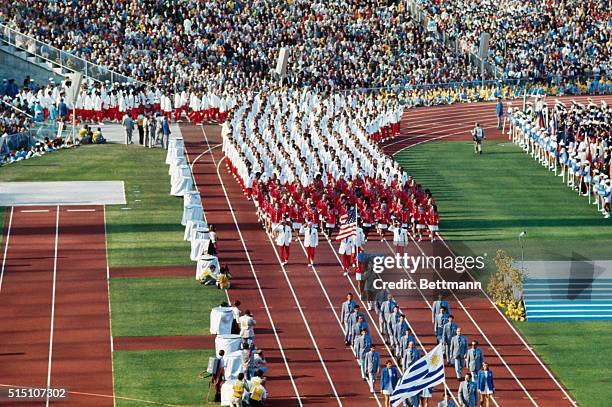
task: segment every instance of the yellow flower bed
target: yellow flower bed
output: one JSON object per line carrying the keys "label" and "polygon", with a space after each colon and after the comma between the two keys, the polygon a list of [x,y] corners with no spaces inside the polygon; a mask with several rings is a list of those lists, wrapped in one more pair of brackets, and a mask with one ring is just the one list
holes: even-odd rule
{"label": "yellow flower bed", "polygon": [[502,310],[511,320],[516,321],[525,321],[526,317],[525,310],[522,301],[518,300],[512,300],[508,301],[496,301],[495,304],[502,309]]}

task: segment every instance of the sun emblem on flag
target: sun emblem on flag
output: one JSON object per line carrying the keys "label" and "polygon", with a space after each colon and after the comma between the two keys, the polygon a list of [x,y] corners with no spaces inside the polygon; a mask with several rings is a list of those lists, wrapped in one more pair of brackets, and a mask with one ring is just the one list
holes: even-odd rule
{"label": "sun emblem on flag", "polygon": [[431,360],[431,364],[435,366],[436,365],[438,364],[438,360],[439,358],[437,354],[433,354]]}

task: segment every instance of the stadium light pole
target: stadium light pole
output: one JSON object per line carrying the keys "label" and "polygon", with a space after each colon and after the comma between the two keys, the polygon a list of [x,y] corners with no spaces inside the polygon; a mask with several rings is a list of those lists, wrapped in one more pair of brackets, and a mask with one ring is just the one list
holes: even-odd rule
{"label": "stadium light pole", "polygon": [[525,270],[524,265],[524,250],[525,238],[527,234],[527,232],[525,231],[523,231],[519,233],[518,237],[519,243],[521,250],[521,269],[524,273]]}

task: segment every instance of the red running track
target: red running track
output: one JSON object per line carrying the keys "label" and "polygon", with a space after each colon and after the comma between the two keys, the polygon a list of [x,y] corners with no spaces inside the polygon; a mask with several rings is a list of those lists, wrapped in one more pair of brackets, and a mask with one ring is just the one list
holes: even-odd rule
{"label": "red running track", "polygon": [[[16,207],[8,209],[2,249],[3,261],[0,293],[0,351],[0,384],[4,386],[66,388],[70,390],[68,400],[49,403],[70,406],[113,406],[113,389],[104,214],[104,208],[100,206],[47,206],[43,207]],[[31,403],[14,403],[20,406],[27,405],[38,406],[45,405],[45,400]]]}
{"label": "red running track", "polygon": [[[298,396],[303,404],[371,406],[378,405],[380,396],[370,394],[367,384],[361,380],[357,363],[351,349],[344,345],[342,329],[338,321],[339,309],[348,291],[355,291],[347,279],[342,278],[340,270],[332,256],[328,258],[334,262],[320,266],[330,267],[330,273],[319,271],[317,275],[307,267],[306,257],[298,243],[292,243],[290,264],[283,269],[279,263],[274,246],[257,220],[252,202],[245,199],[238,184],[227,171],[222,153],[216,146],[220,143],[220,126],[193,127],[185,125],[182,130],[195,178],[201,193],[208,222],[217,226],[220,238],[220,257],[224,264],[229,264],[233,278],[229,296],[241,301],[244,309],[256,310],[256,345],[266,351],[268,367],[270,402],[277,405],[293,404]],[[375,336],[373,341],[378,344],[383,360],[390,357]],[[252,271],[257,275],[261,286],[260,294]],[[264,297],[272,319],[266,315],[263,301]],[[246,257],[245,250],[250,254],[253,271]],[[242,240],[232,216],[231,209],[240,229]],[[278,341],[272,329],[272,322],[278,334]],[[212,153],[201,154],[211,147]],[[282,348],[286,362],[281,353]]]}

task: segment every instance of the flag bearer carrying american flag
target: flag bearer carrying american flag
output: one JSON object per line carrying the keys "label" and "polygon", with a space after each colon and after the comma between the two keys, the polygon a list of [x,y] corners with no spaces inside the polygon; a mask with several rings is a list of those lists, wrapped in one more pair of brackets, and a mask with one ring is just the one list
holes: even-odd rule
{"label": "flag bearer carrying american flag", "polygon": [[357,231],[357,211],[356,207],[350,207],[345,214],[341,216],[340,220],[341,226],[338,234],[336,237],[336,241],[340,241],[339,255],[340,253],[343,269],[343,275],[346,276],[353,262],[353,255],[356,251],[355,243],[355,238]]}

